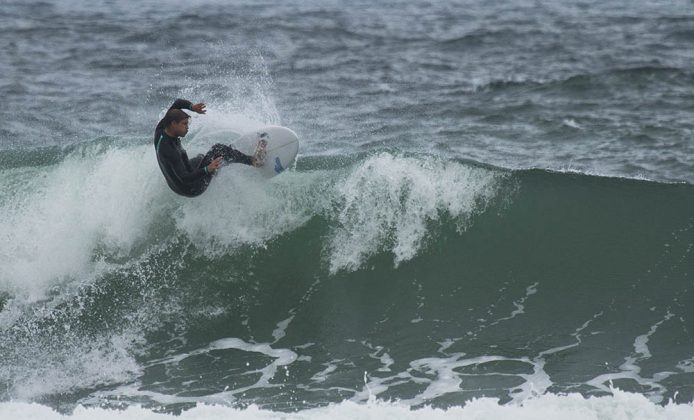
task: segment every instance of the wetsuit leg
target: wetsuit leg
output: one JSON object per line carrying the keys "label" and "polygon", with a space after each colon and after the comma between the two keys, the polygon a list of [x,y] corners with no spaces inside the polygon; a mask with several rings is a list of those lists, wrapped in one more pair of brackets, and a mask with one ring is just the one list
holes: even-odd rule
{"label": "wetsuit leg", "polygon": [[223,157],[225,162],[230,163],[242,163],[248,165],[252,165],[253,161],[251,156],[246,155],[228,145],[220,144],[215,144],[205,155],[201,160],[197,167],[208,166],[216,157]]}
{"label": "wetsuit leg", "polygon": [[[237,150],[227,145],[221,144],[216,144],[204,155],[199,155],[189,160],[191,166],[195,168],[202,168],[207,166],[216,158],[222,156],[227,163],[242,163],[248,165],[252,165],[252,157],[244,154]],[[208,187],[215,173],[206,176],[193,194],[195,195],[202,194]]]}

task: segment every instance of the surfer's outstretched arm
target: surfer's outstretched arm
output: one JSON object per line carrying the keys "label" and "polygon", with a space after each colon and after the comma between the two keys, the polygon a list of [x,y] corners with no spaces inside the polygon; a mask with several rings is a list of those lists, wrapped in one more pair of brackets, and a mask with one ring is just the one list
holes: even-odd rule
{"label": "surfer's outstretched arm", "polygon": [[206,114],[206,106],[204,103],[200,103],[194,104],[190,101],[184,99],[178,98],[180,99],[176,99],[169,109],[186,109],[201,114]]}
{"label": "surfer's outstretched arm", "polygon": [[[173,109],[183,109],[190,110],[197,113],[202,114],[206,114],[206,106],[204,103],[200,103],[194,104],[190,101],[180,98],[176,99],[169,109],[169,111]],[[154,140],[157,141],[161,135],[161,133],[164,128],[164,119],[160,120],[155,129]]]}

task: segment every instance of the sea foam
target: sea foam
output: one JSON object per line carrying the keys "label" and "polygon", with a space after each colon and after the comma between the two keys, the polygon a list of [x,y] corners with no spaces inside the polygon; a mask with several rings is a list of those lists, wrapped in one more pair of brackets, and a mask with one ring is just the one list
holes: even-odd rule
{"label": "sea foam", "polygon": [[363,404],[346,401],[336,404],[290,413],[266,410],[253,405],[243,409],[217,405],[200,404],[177,415],[157,412],[135,406],[120,410],[78,406],[71,414],[62,415],[45,406],[25,403],[0,403],[0,418],[23,420],[85,420],[89,419],[120,420],[134,419],[143,420],[157,420],[174,419],[187,420],[240,419],[267,420],[272,419],[305,420],[330,418],[336,420],[372,419],[417,420],[425,419],[490,420],[508,419],[521,420],[554,420],[559,418],[567,420],[688,420],[694,416],[694,405],[670,403],[663,406],[652,403],[642,395],[615,390],[611,396],[593,397],[586,398],[578,394],[559,395],[547,394],[516,404],[500,405],[497,399],[491,398],[474,399],[461,406],[444,409],[428,407],[414,408],[398,402],[386,402],[372,399]]}

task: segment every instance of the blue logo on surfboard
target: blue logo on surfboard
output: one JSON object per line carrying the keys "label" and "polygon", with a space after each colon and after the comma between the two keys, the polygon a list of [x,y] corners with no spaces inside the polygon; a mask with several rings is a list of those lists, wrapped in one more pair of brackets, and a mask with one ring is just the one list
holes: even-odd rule
{"label": "blue logo on surfboard", "polygon": [[282,165],[279,157],[276,157],[275,160],[275,172],[278,174],[283,171],[284,171],[284,167]]}

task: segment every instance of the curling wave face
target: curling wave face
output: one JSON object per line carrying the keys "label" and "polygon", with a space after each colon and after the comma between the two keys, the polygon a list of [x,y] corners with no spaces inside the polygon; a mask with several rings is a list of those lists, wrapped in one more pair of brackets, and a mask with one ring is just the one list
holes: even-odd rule
{"label": "curling wave face", "polygon": [[[383,151],[344,157],[303,156],[296,168],[268,182],[254,175],[252,168],[231,165],[221,172],[202,199],[184,200],[172,194],[157,174],[149,148],[90,145],[68,151],[53,164],[28,168],[34,173],[27,189],[23,167],[3,170],[1,274],[0,351],[4,363],[0,371],[3,398],[49,403],[117,406],[127,401],[177,410],[200,403],[257,404],[268,409],[309,408],[327,401],[396,399],[409,406],[450,407],[476,396],[519,402],[550,392],[581,392],[584,396],[612,394],[611,386],[642,394],[655,402],[691,400],[687,384],[692,364],[685,332],[692,328],[687,300],[694,236],[692,186],[532,170],[516,172],[430,156]],[[204,140],[192,140],[192,148],[204,148]]]}

